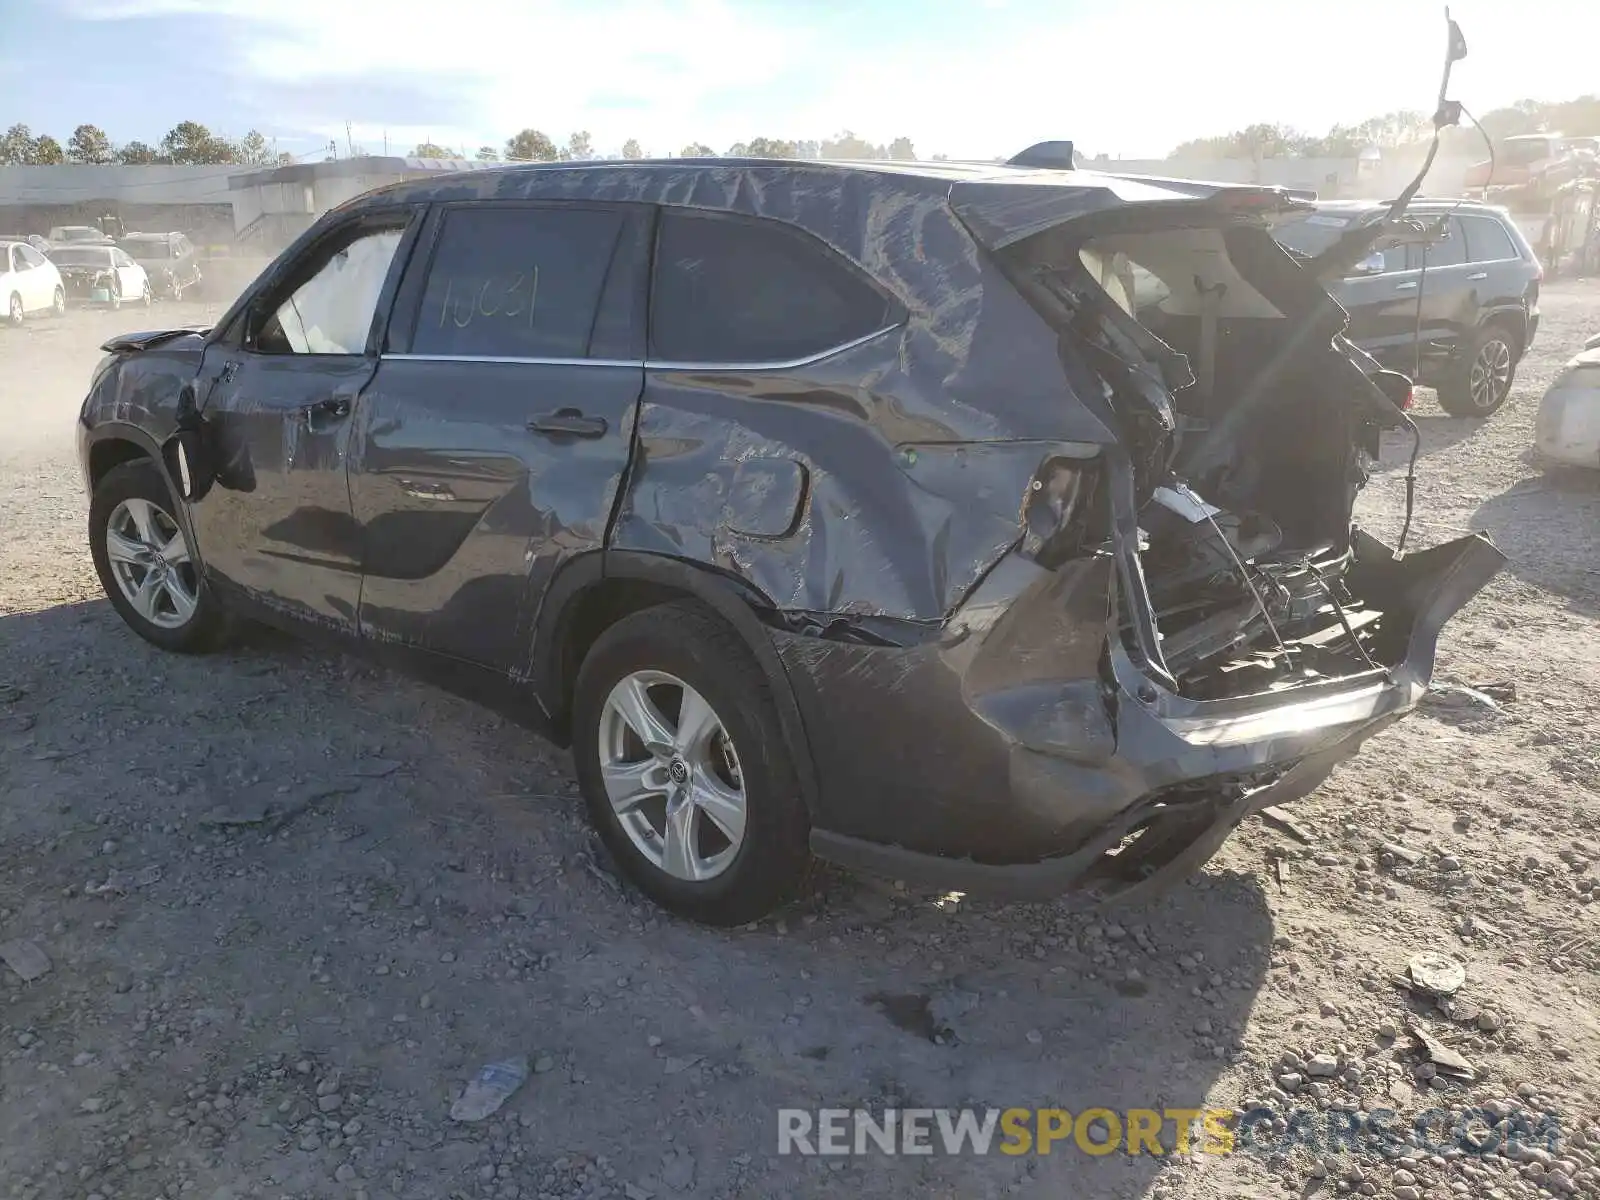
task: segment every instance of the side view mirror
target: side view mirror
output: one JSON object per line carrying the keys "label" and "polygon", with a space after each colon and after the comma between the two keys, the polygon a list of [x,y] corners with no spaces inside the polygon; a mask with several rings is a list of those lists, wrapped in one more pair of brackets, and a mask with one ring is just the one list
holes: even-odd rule
{"label": "side view mirror", "polygon": [[1385,256],[1380,252],[1373,252],[1352,266],[1351,272],[1352,276],[1364,276],[1384,273],[1385,268]]}

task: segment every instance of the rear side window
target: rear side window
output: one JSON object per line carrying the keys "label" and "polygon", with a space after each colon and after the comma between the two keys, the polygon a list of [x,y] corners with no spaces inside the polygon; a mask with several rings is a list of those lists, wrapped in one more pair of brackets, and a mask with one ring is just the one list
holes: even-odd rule
{"label": "rear side window", "polygon": [[1501,224],[1493,218],[1480,216],[1463,216],[1460,220],[1467,233],[1467,248],[1472,261],[1483,262],[1515,259],[1520,257],[1509,235]]}
{"label": "rear side window", "polygon": [[650,352],[653,359],[684,363],[730,364],[792,361],[816,355],[881,330],[892,322],[888,301],[849,265],[820,242],[775,222],[703,215],[664,210],[658,233],[650,324]]}
{"label": "rear side window", "polygon": [[411,348],[413,354],[458,357],[521,358],[587,358],[598,309],[623,224],[620,213],[596,209],[490,205],[446,212],[425,285]]}

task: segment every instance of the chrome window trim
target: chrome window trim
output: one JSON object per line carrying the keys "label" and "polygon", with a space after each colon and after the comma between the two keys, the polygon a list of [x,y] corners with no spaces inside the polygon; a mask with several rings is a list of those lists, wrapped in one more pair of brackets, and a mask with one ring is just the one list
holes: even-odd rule
{"label": "chrome window trim", "polygon": [[786,370],[809,366],[860,347],[904,326],[900,323],[883,327],[873,332],[805,357],[790,360],[750,362],[694,362],[659,359],[609,359],[507,356],[473,356],[434,354],[382,354],[382,361],[447,362],[566,366],[629,367],[651,370],[712,372],[749,372]]}

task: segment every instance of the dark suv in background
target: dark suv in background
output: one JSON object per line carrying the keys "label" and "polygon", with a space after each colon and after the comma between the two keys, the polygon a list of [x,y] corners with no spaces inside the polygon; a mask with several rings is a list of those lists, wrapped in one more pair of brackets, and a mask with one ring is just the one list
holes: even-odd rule
{"label": "dark suv in background", "polygon": [[[1441,406],[1452,415],[1483,418],[1498,410],[1509,393],[1518,361],[1534,340],[1539,320],[1538,297],[1543,271],[1525,237],[1503,210],[1476,202],[1457,200],[1418,200],[1408,207],[1406,215],[1422,227],[1416,237],[1384,243],[1345,278],[1323,281],[1328,290],[1351,315],[1347,336],[1386,367],[1417,376],[1417,382],[1437,389]],[[1315,257],[1348,229],[1384,217],[1388,201],[1320,201],[1314,213],[1276,228],[1275,237],[1294,254]],[[1420,329],[1420,363],[1416,360]]]}

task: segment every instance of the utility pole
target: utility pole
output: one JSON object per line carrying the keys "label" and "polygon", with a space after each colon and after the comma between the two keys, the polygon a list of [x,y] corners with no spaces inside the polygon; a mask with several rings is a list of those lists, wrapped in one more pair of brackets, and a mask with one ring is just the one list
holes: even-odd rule
{"label": "utility pole", "polygon": [[351,122],[347,120],[346,124],[347,144],[347,149],[350,157],[354,157],[354,150],[352,134],[352,127]]}

